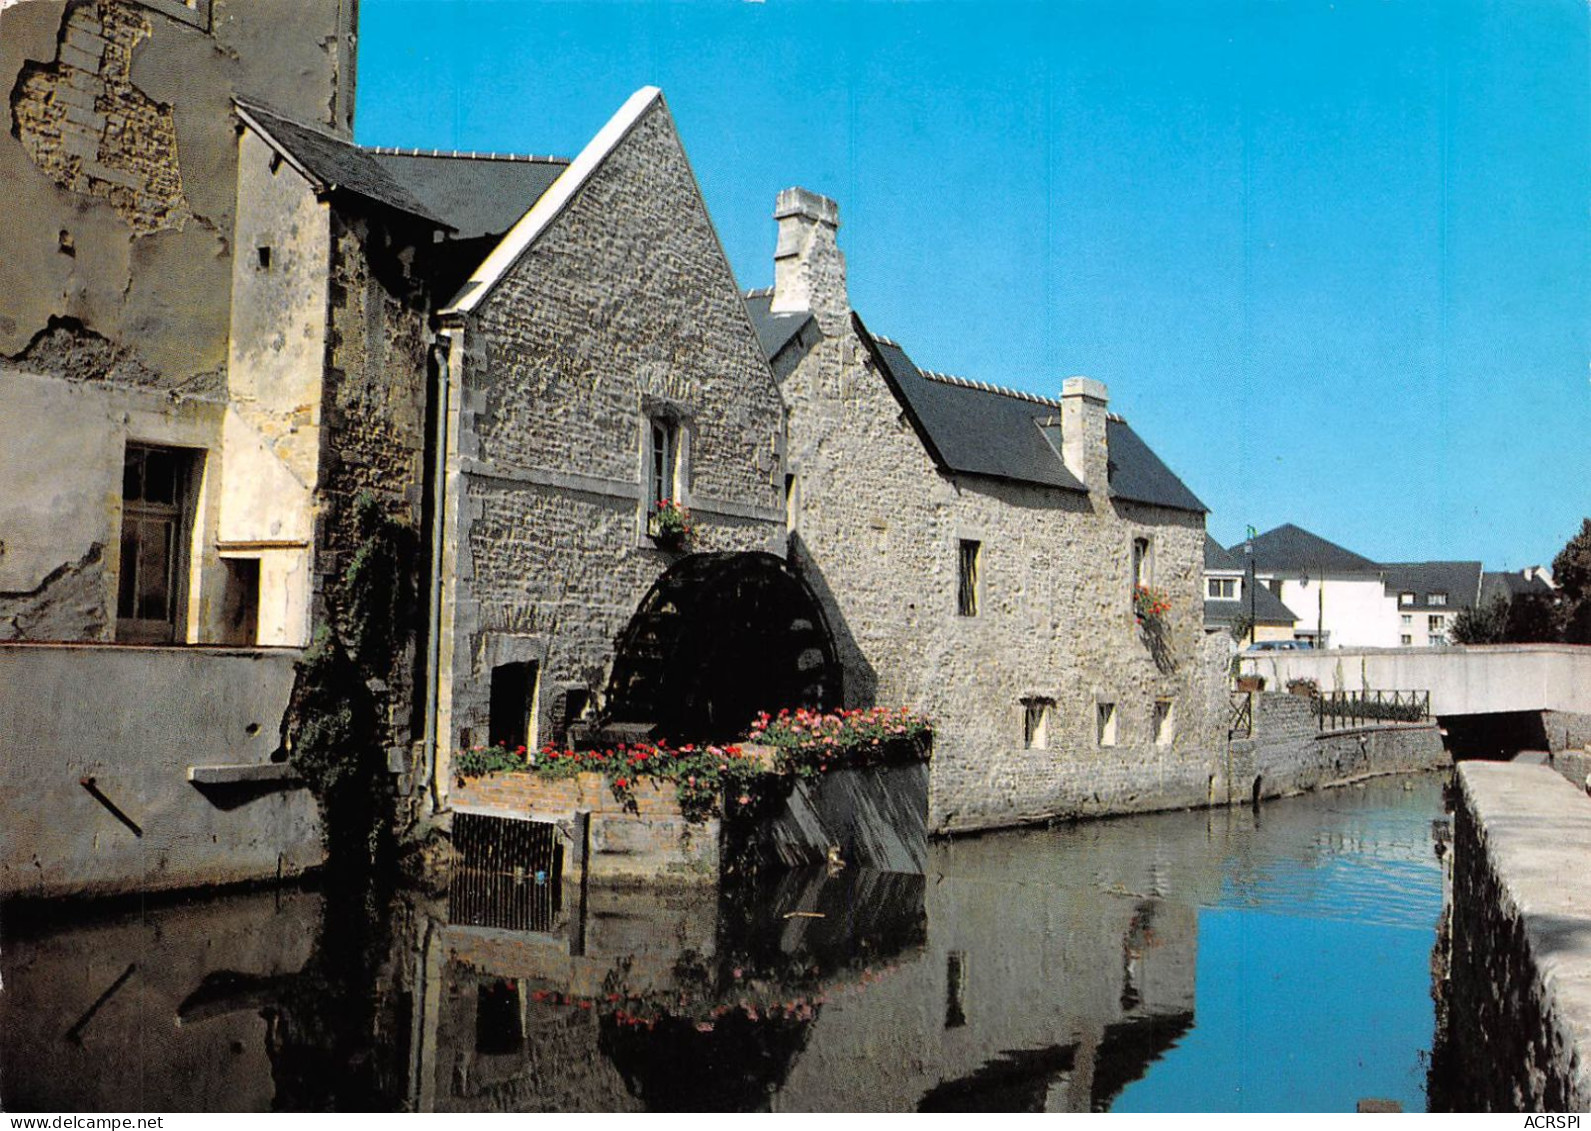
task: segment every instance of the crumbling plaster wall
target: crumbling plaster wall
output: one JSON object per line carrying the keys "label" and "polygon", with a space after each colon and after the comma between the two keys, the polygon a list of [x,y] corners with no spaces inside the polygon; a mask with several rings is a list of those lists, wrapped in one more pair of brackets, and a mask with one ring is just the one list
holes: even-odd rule
{"label": "crumbling plaster wall", "polygon": [[[353,0],[212,0],[207,28],[130,0],[22,0],[0,13],[0,83],[8,97],[5,131],[0,136],[0,184],[8,205],[0,214],[0,297],[0,355],[17,357],[55,319],[69,318],[132,354],[153,374],[176,382],[221,371],[226,355],[237,140],[230,101],[235,94],[256,98],[300,119],[348,128],[351,123]],[[103,376],[91,367],[73,375],[87,380]]]}
{"label": "crumbling plaster wall", "polygon": [[[823,601],[846,665],[847,698],[853,703],[909,704],[936,720],[930,829],[952,831],[1064,816],[1204,804],[1222,771],[1225,715],[1211,710],[1210,664],[1223,668],[1225,658],[1207,653],[1202,625],[1202,515],[1055,490],[940,473],[845,319],[820,319],[822,338],[784,379],[796,491],[793,539],[804,574]],[[1154,585],[1168,593],[1169,664],[1156,663],[1131,608],[1133,538],[1151,539]],[[982,543],[978,615],[957,616],[958,544],[963,538]],[[1046,749],[1023,749],[1024,697],[1053,698]],[[1095,727],[1097,703],[1116,704],[1117,743],[1101,746]],[[1156,744],[1152,720],[1157,698],[1174,702],[1171,741]]]}
{"label": "crumbling plaster wall", "polygon": [[[577,686],[601,694],[617,637],[647,591],[678,555],[655,546],[645,533],[646,501],[641,469],[649,414],[661,405],[679,418],[688,472],[682,493],[697,525],[693,550],[784,550],[782,499],[783,412],[778,393],[665,105],[658,99],[455,337],[449,533],[441,732],[444,748],[468,728],[485,737],[493,662],[536,660],[542,665],[541,725],[545,734],[556,688]],[[438,784],[448,782],[445,750],[439,757]]]}
{"label": "crumbling plaster wall", "polygon": [[[70,382],[0,364],[0,481],[7,485],[0,508],[0,640],[63,641],[108,641],[113,639],[120,551],[123,452],[129,440],[198,449],[213,448],[220,437],[223,407],[215,402],[193,399],[173,400],[153,390]],[[208,595],[219,588],[213,548],[219,478],[214,458],[204,461],[194,515],[194,546],[189,582],[191,639],[204,641],[214,611]]]}

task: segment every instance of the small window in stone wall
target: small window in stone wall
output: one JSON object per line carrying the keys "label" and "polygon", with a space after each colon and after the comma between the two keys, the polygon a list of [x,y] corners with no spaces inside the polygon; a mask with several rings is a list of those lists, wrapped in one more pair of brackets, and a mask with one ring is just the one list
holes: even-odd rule
{"label": "small window in stone wall", "polygon": [[1132,583],[1135,589],[1140,586],[1147,586],[1153,584],[1153,575],[1150,540],[1145,537],[1133,538],[1132,549]]}
{"label": "small window in stone wall", "polygon": [[1175,724],[1173,699],[1162,698],[1154,701],[1153,724],[1154,743],[1158,746],[1168,746],[1173,741]]}
{"label": "small window in stone wall", "polygon": [[654,513],[662,501],[680,502],[679,478],[679,422],[666,417],[657,416],[650,419],[649,465],[648,470],[649,497],[647,503],[648,514]]}
{"label": "small window in stone wall", "polygon": [[980,586],[981,545],[980,541],[963,539],[959,541],[958,560],[958,615],[966,617],[978,616],[979,608]]}
{"label": "small window in stone wall", "polygon": [[489,745],[504,745],[510,750],[535,745],[536,705],[539,665],[534,662],[518,662],[499,665],[492,669],[490,693]]}
{"label": "small window in stone wall", "polygon": [[1099,702],[1096,709],[1097,717],[1097,741],[1099,746],[1113,746],[1117,744],[1118,725],[1116,704],[1108,702]]}
{"label": "small window in stone wall", "polygon": [[1034,696],[1022,700],[1024,711],[1023,745],[1025,749],[1048,749],[1048,734],[1054,702],[1051,698]]}

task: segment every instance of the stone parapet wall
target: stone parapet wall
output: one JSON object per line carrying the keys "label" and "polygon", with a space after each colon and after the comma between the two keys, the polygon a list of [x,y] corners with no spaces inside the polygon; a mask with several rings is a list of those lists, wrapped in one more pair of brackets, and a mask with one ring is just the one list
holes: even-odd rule
{"label": "stone parapet wall", "polygon": [[1288,694],[1261,692],[1253,694],[1253,737],[1231,740],[1231,767],[1233,799],[1284,796],[1371,776],[1438,769],[1450,764],[1435,721],[1407,724],[1393,723],[1320,732],[1310,698]]}
{"label": "stone parapet wall", "polygon": [[552,780],[528,773],[497,773],[455,782],[450,801],[454,811],[554,823],[565,842],[566,881],[578,884],[579,814],[590,814],[586,879],[592,884],[681,883],[713,883],[718,879],[720,823],[716,818],[694,823],[687,821],[680,808],[673,784],[642,780],[633,785],[633,810],[615,795],[603,774],[583,773],[573,778]]}
{"label": "stone parapet wall", "polygon": [[1455,1106],[1465,1110],[1528,1111],[1584,1111],[1591,1107],[1591,941],[1591,894],[1577,881],[1591,852],[1591,801],[1546,766],[1467,761],[1458,765],[1458,801],[1455,809],[1450,914],[1451,947],[1445,1042],[1456,1087]]}

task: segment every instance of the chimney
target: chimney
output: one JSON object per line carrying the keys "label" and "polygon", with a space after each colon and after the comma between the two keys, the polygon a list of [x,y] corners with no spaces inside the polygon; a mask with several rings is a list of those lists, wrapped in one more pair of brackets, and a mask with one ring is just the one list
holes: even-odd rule
{"label": "chimney", "polygon": [[[795,186],[778,193],[774,216],[778,223],[778,240],[775,252],[775,282],[771,310],[775,312],[811,311],[822,323],[845,319],[849,314],[844,258],[837,245],[838,206],[833,200]],[[839,326],[823,325],[825,333],[841,332]]]}
{"label": "chimney", "polygon": [[1061,401],[1062,458],[1066,468],[1092,492],[1108,490],[1108,463],[1106,409],[1108,399],[1107,388],[1102,382],[1082,376],[1073,376],[1064,380]]}

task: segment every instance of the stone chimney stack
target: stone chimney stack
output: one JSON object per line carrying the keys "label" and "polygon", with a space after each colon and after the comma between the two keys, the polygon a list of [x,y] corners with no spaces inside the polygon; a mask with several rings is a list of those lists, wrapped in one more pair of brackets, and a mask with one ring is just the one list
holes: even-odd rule
{"label": "stone chimney stack", "polygon": [[778,193],[774,215],[778,223],[778,240],[775,252],[775,282],[771,310],[775,312],[811,311],[818,319],[826,334],[841,332],[834,323],[849,316],[844,257],[837,246],[838,206],[833,200],[795,186]]}
{"label": "stone chimney stack", "polygon": [[1107,387],[1101,382],[1087,377],[1075,376],[1064,380],[1061,401],[1062,458],[1067,469],[1083,483],[1091,493],[1108,491],[1107,405],[1108,401]]}

